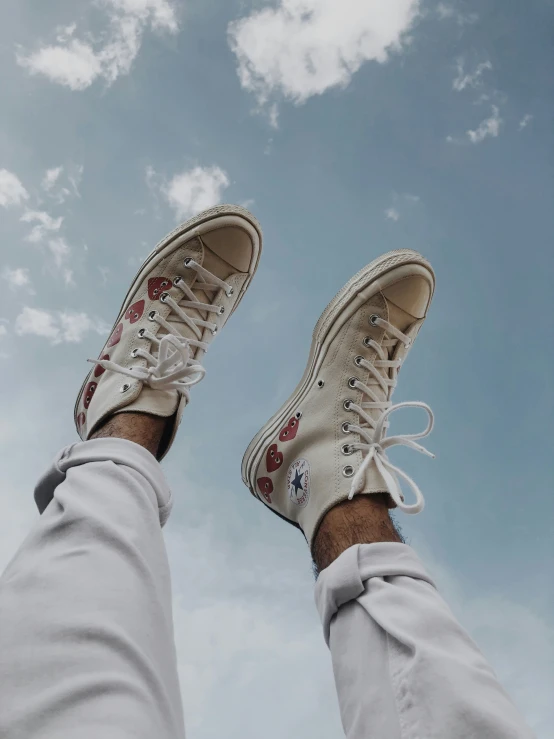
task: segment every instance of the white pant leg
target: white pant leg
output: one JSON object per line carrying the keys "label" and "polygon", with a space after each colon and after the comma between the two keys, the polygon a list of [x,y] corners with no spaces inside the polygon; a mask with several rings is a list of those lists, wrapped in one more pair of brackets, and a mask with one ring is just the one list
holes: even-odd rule
{"label": "white pant leg", "polygon": [[129,441],[112,438],[77,443],[63,450],[37,486],[34,496],[42,516],[0,579],[0,736],[4,739],[184,739],[184,729],[173,633],[170,576],[161,528],[171,509],[171,495],[159,464],[147,450]]}
{"label": "white pant leg", "polygon": [[322,621],[326,643],[330,649],[343,726],[347,739],[534,739],[534,734],[525,724],[478,647],[458,623],[413,549],[406,544],[387,542],[352,546],[320,574],[315,589],[315,600]]}

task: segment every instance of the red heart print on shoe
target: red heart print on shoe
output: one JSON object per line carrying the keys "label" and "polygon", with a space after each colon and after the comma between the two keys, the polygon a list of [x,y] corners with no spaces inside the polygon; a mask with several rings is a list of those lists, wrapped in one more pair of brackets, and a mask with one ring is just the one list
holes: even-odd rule
{"label": "red heart print on shoe", "polygon": [[260,491],[268,503],[272,502],[270,497],[273,492],[273,484],[270,478],[265,477],[257,480]]}
{"label": "red heart print on shoe", "polygon": [[89,382],[85,390],[84,397],[84,408],[87,409],[89,408],[92,398],[97,387],[97,382]]}
{"label": "red heart print on shoe", "polygon": [[112,334],[107,344],[107,347],[111,347],[117,344],[121,339],[122,334],[123,330],[123,323],[120,323],[116,328]]}
{"label": "red heart print on shoe", "polygon": [[269,473],[273,472],[280,468],[283,462],[283,454],[280,452],[278,450],[277,444],[272,444],[269,448],[266,454],[266,466]]}
{"label": "red heart print on shoe", "polygon": [[160,277],[156,278],[152,278],[148,280],[148,295],[151,300],[158,300],[163,292],[171,286],[169,279],[164,277]]}
{"label": "red heart print on shoe", "polygon": [[81,428],[82,428],[85,422],[86,418],[86,416],[84,412],[82,412],[78,415],[77,419],[77,423],[80,429]]}
{"label": "red heart print on shoe", "polygon": [[[106,370],[102,366],[98,365],[97,364],[94,370],[94,376],[97,377],[101,376]],[[109,360],[110,358],[109,354],[104,354],[106,355],[101,356],[101,360]]]}
{"label": "red heart print on shoe", "polygon": [[299,417],[292,417],[288,422],[287,426],[283,429],[281,431],[279,435],[279,441],[284,442],[291,440],[295,438],[297,434],[299,426]]}
{"label": "red heart print on shoe", "polygon": [[142,317],[144,310],[145,304],[145,300],[140,300],[135,303],[128,308],[125,314],[125,319],[129,320],[131,324],[135,323]]}

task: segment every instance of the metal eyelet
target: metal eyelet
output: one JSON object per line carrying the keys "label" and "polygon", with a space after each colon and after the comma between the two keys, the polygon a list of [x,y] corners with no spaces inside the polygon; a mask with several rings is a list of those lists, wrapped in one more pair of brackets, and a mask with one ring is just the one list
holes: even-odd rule
{"label": "metal eyelet", "polygon": [[215,328],[211,330],[212,335],[214,335],[215,336],[218,332],[218,328],[216,325]]}
{"label": "metal eyelet", "polygon": [[225,313],[225,309],[224,306],[221,306],[219,309],[218,313],[219,315],[223,315]]}
{"label": "metal eyelet", "polygon": [[125,383],[120,389],[120,392],[124,393],[125,392],[129,390],[131,386],[129,383]]}
{"label": "metal eyelet", "polygon": [[348,399],[344,401],[343,406],[345,410],[350,411],[351,409],[351,404],[354,402]]}
{"label": "metal eyelet", "polygon": [[346,423],[343,423],[341,427],[342,432],[346,434],[352,433],[350,431],[350,424]]}
{"label": "metal eyelet", "polygon": [[229,291],[226,292],[226,296],[228,297],[232,297],[234,293],[234,288],[232,287],[230,287]]}
{"label": "metal eyelet", "polygon": [[139,355],[137,355],[138,349],[135,348],[131,353],[131,357],[135,358]]}
{"label": "metal eyelet", "polygon": [[182,277],[180,276],[178,276],[174,278],[173,283],[174,286],[178,286],[182,280]]}
{"label": "metal eyelet", "polygon": [[348,382],[349,387],[354,389],[356,388],[356,384],[358,381],[358,379],[354,377],[351,377]]}
{"label": "metal eyelet", "polygon": [[343,475],[346,477],[352,477],[354,473],[354,470],[352,466],[348,465],[343,468]]}
{"label": "metal eyelet", "polygon": [[371,342],[372,340],[370,337],[366,336],[363,340],[364,347],[365,346],[371,348],[372,348]]}
{"label": "metal eyelet", "polygon": [[377,326],[376,320],[380,318],[378,315],[374,314],[372,314],[369,319],[369,323],[373,326]]}
{"label": "metal eyelet", "polygon": [[138,331],[138,336],[139,338],[143,338],[145,331],[145,329],[143,328]]}
{"label": "metal eyelet", "polygon": [[184,262],[184,266],[188,268],[191,263],[193,260],[192,258],[188,257],[189,258],[185,258]]}
{"label": "metal eyelet", "polygon": [[350,455],[354,453],[354,451],[349,444],[346,444],[341,447],[342,454],[345,455]]}
{"label": "metal eyelet", "polygon": [[359,367],[363,365],[361,364],[364,360],[364,357],[360,356],[357,356],[354,361],[354,364]]}
{"label": "metal eyelet", "polygon": [[167,302],[167,298],[169,297],[169,293],[165,292],[161,294],[160,298],[160,302],[165,303]]}
{"label": "metal eyelet", "polygon": [[317,385],[320,389],[321,388],[325,385],[324,380],[320,379],[317,383]]}
{"label": "metal eyelet", "polygon": [[301,419],[302,415],[302,413],[303,412],[300,411],[296,412],[295,417],[297,419]]}
{"label": "metal eyelet", "polygon": [[155,309],[148,314],[148,320],[149,320],[153,321],[155,318],[158,312]]}

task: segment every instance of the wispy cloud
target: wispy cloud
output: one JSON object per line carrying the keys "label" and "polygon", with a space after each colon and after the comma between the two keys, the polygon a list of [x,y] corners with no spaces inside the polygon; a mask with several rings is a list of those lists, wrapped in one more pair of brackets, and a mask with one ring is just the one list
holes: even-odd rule
{"label": "wispy cloud", "polygon": [[0,206],[6,208],[20,205],[29,198],[29,194],[17,176],[6,169],[0,169]]}
{"label": "wispy cloud", "polygon": [[476,88],[483,84],[481,78],[485,71],[493,70],[492,63],[488,61],[478,64],[473,73],[465,73],[464,68],[465,64],[463,59],[459,59],[457,63],[457,75],[453,82],[453,89],[457,91],[462,91],[468,87]]}
{"label": "wispy cloud", "polygon": [[405,206],[410,205],[414,205],[420,201],[420,197],[409,193],[401,194],[393,193],[393,204],[384,211],[385,217],[389,220],[396,222],[400,220],[401,216],[401,210],[405,210]]}
{"label": "wispy cloud", "polygon": [[391,207],[385,210],[385,212],[386,218],[390,220],[397,221],[400,219],[400,215],[398,211],[395,208]]}
{"label": "wispy cloud", "polygon": [[25,306],[22,311],[17,317],[15,323],[15,333],[20,336],[31,335],[46,338],[54,344],[58,344],[63,342],[72,343],[79,343],[90,330],[100,334],[108,334],[109,326],[99,319],[93,318],[84,313],[70,312],[53,312]]}
{"label": "wispy cloud", "polygon": [[102,78],[110,85],[121,75],[128,74],[140,49],[144,33],[149,28],[175,33],[179,30],[174,6],[167,0],[104,0],[103,5],[107,15],[108,31],[95,37],[88,34],[84,40],[75,37],[76,23],[58,29],[56,43],[43,46],[29,54],[20,49],[16,57],[19,64],[31,73],[45,76],[53,82],[77,91],[86,90],[95,80]]}
{"label": "wispy cloud", "polygon": [[12,289],[16,289],[22,287],[31,287],[31,280],[28,268],[18,268],[12,269],[6,265],[2,272],[2,278],[7,281]]}
{"label": "wispy cloud", "polygon": [[62,215],[56,219],[46,212],[42,211],[35,211],[27,210],[23,215],[20,220],[26,223],[35,223],[30,233],[26,236],[26,240],[33,243],[40,243],[47,236],[49,232],[58,232],[62,225],[64,219]]}
{"label": "wispy cloud", "polygon": [[57,167],[53,168],[47,170],[43,178],[41,185],[42,189],[48,192],[52,189],[58,180],[63,170],[62,166]]}
{"label": "wispy cloud", "polygon": [[486,137],[497,137],[500,132],[500,128],[503,122],[502,118],[500,116],[498,106],[492,106],[492,115],[488,118],[482,121],[475,130],[468,130],[466,133],[472,144],[477,144],[482,142]]}
{"label": "wispy cloud", "polygon": [[[340,4],[333,0],[281,0],[276,7],[266,7],[230,24],[228,30],[229,43],[238,60],[238,73],[242,86],[255,94],[260,106],[264,106],[271,96],[278,93],[298,104],[331,88],[347,86],[355,72],[367,61],[386,62],[393,51],[398,51],[402,46],[405,33],[410,30],[419,12],[420,0],[398,0],[392,4],[389,0],[344,0]],[[276,106],[272,107],[273,122],[276,126]]]}
{"label": "wispy cloud", "polygon": [[460,25],[474,24],[479,18],[478,14],[474,12],[467,13],[463,13],[453,6],[446,3],[440,2],[436,9],[436,13],[441,20],[454,20]]}
{"label": "wispy cloud", "polygon": [[526,114],[522,119],[519,124],[519,130],[523,130],[525,128],[530,124],[533,119],[533,115],[530,114]]}
{"label": "wispy cloud", "polygon": [[159,191],[175,213],[176,219],[181,220],[221,202],[222,192],[231,184],[227,173],[217,166],[207,167],[198,166],[177,174],[168,182],[155,173],[151,167],[147,167],[146,174],[147,183],[153,192]]}

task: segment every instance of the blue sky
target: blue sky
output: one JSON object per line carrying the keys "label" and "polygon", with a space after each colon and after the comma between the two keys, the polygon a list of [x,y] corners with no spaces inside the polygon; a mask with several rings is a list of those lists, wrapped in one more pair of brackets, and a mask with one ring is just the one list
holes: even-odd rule
{"label": "blue sky", "polygon": [[[390,457],[416,479],[427,501],[421,516],[395,515],[402,531],[436,579],[451,608],[482,649],[538,738],[554,737],[554,590],[552,584],[554,498],[552,365],[554,250],[552,127],[552,2],[372,0],[242,0],[103,0],[99,2],[18,0],[4,6],[0,34],[2,115],[0,121],[0,364],[2,371],[0,566],[8,562],[37,516],[32,500],[34,482],[60,447],[76,440],[71,411],[91,356],[97,356],[141,259],[177,222],[218,201],[248,206],[263,224],[265,243],[261,266],[245,300],[209,353],[206,378],[194,391],[176,443],[164,466],[177,500],[165,532],[174,582],[176,634],[189,739],[249,737],[317,736],[326,739],[342,736],[329,656],[314,605],[311,565],[303,537],[257,504],[240,481],[240,459],[251,438],[295,388],[307,360],[313,326],[330,299],[357,270],[390,248],[416,248],[434,264],[438,282],[431,313],[400,377],[394,401],[425,400],[435,412],[435,430],[426,442],[436,460],[394,448]],[[408,433],[422,429],[426,419],[410,409],[394,415],[391,432]]]}

